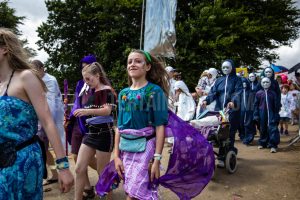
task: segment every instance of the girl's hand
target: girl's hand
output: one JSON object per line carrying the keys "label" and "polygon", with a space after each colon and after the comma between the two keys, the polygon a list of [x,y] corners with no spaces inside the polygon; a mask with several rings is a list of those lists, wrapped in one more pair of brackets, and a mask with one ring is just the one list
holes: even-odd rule
{"label": "girl's hand", "polygon": [[62,193],[64,193],[69,192],[74,183],[74,179],[72,174],[71,173],[69,169],[63,169],[65,170],[60,170],[58,171],[59,181],[59,186]]}
{"label": "girl's hand", "polygon": [[120,178],[123,179],[124,169],[123,163],[122,162],[120,158],[119,157],[115,157],[114,159],[115,167],[117,171]]}
{"label": "girl's hand", "polygon": [[74,111],[74,116],[76,117],[87,116],[88,114],[88,110],[86,109],[78,109]]}
{"label": "girl's hand", "polygon": [[151,168],[150,181],[153,182],[154,178],[158,179],[160,176],[160,162],[159,160],[155,160],[155,158]]}

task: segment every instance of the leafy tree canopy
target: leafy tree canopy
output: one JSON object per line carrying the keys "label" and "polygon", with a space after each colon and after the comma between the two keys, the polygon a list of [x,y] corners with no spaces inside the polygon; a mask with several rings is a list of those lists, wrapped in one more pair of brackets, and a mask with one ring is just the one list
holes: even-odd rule
{"label": "leafy tree canopy", "polygon": [[[288,45],[297,38],[298,34],[300,12],[295,6],[293,0],[200,0],[191,0],[187,1],[178,1],[176,20],[177,41],[176,46],[176,59],[165,61],[181,71],[189,86],[194,87],[201,71],[210,67],[219,67],[224,59],[229,58],[233,59],[237,65],[246,65],[259,66],[262,60],[266,59],[271,62],[279,58],[273,50],[283,45]],[[120,89],[126,86],[126,58],[131,48],[138,48],[139,42],[142,0],[47,0],[46,4],[49,12],[48,20],[37,29],[41,39],[38,43],[39,47],[44,49],[49,55],[48,65],[60,81],[67,77],[73,85],[81,78],[79,66],[80,59],[86,54],[95,54],[108,73],[114,87]]]}
{"label": "leafy tree canopy", "polygon": [[176,23],[177,39],[176,49],[178,50],[176,63],[174,64],[178,69],[182,69],[184,76],[191,78],[185,81],[194,86],[201,72],[210,67],[219,68],[223,60],[227,58],[233,59],[236,65],[251,65],[257,67],[260,65],[262,60],[268,60],[271,62],[279,57],[273,50],[283,45],[288,45],[298,37],[299,20],[300,12],[295,6],[293,0],[253,0],[249,1],[243,0],[203,0],[199,1],[195,0],[187,4],[179,3],[178,7]]}
{"label": "leafy tree canopy", "polygon": [[63,1],[58,0],[54,1],[45,1],[49,12],[49,16],[47,22],[43,23],[38,29],[38,34],[41,39],[37,44],[49,54],[48,66],[54,69],[53,73],[61,75],[60,78],[67,77],[73,85],[81,78],[79,64],[80,59],[84,56],[90,54],[96,55],[97,59],[104,67],[113,83],[113,86],[118,89],[124,87],[128,81],[124,75],[127,73],[125,67],[127,55],[131,48],[138,48],[139,44],[139,39],[141,12],[141,0],[97,0],[99,1],[87,0],[73,1],[69,0]]}

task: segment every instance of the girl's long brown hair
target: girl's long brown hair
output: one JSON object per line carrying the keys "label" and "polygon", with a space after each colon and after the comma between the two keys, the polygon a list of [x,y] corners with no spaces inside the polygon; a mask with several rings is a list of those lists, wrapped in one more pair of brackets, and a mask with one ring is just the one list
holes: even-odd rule
{"label": "girl's long brown hair", "polygon": [[[143,55],[146,62],[146,64],[150,64],[151,66],[150,70],[147,72],[146,77],[147,81],[149,81],[160,86],[163,90],[166,96],[168,97],[169,89],[168,75],[162,64],[157,58],[153,56],[149,53],[147,54],[150,56],[151,60],[150,62],[147,58],[146,59],[145,52],[142,50],[132,50],[131,53],[138,53]],[[129,87],[130,86],[132,85],[132,79],[128,76]]]}
{"label": "girl's long brown hair", "polygon": [[13,70],[20,71],[28,69],[32,71],[36,76],[40,82],[45,92],[46,90],[46,85],[38,75],[36,70],[34,70],[32,66],[29,63],[29,57],[24,48],[22,47],[21,42],[13,32],[8,29],[4,28],[0,28],[0,47],[5,48],[7,49],[7,53],[6,55],[8,62],[9,65]]}

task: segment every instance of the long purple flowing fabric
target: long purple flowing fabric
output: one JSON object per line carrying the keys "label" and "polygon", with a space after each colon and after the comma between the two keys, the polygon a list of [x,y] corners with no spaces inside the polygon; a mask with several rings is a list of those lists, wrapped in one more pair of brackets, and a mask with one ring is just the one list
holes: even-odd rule
{"label": "long purple flowing fabric", "polygon": [[[182,120],[173,113],[169,111],[169,122],[166,128],[165,136],[167,137],[174,136],[174,141],[173,152],[170,156],[168,166],[166,173],[157,180],[156,180],[154,184],[158,184],[170,189],[182,200],[188,200],[200,194],[201,192],[209,182],[213,174],[215,161],[212,147],[199,131],[187,123]],[[98,195],[102,196],[108,193],[111,189],[115,187],[116,183],[119,179],[113,161],[108,164],[99,178],[99,180],[96,186],[96,190]]]}

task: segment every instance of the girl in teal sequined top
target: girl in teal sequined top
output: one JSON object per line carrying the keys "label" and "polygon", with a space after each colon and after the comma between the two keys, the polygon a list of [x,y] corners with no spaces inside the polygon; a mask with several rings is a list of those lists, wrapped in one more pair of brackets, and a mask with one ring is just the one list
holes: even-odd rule
{"label": "girl in teal sequined top", "polygon": [[[118,123],[118,130],[115,137],[115,167],[119,175],[124,181],[123,187],[127,195],[127,199],[158,199],[157,188],[148,187],[153,180],[160,178],[160,169],[159,169],[162,150],[163,150],[165,125],[168,123],[168,117],[167,94],[169,90],[168,85],[168,77],[166,71],[158,60],[147,52],[140,50],[134,50],[129,54],[127,62],[127,71],[130,82],[130,87],[124,89],[120,92],[118,102],[119,106]],[[147,140],[130,142],[126,145],[125,134],[132,138],[145,137]],[[130,146],[138,146],[141,144],[146,147],[141,149],[130,148]],[[148,171],[148,167],[151,160],[154,160],[152,165]]]}

